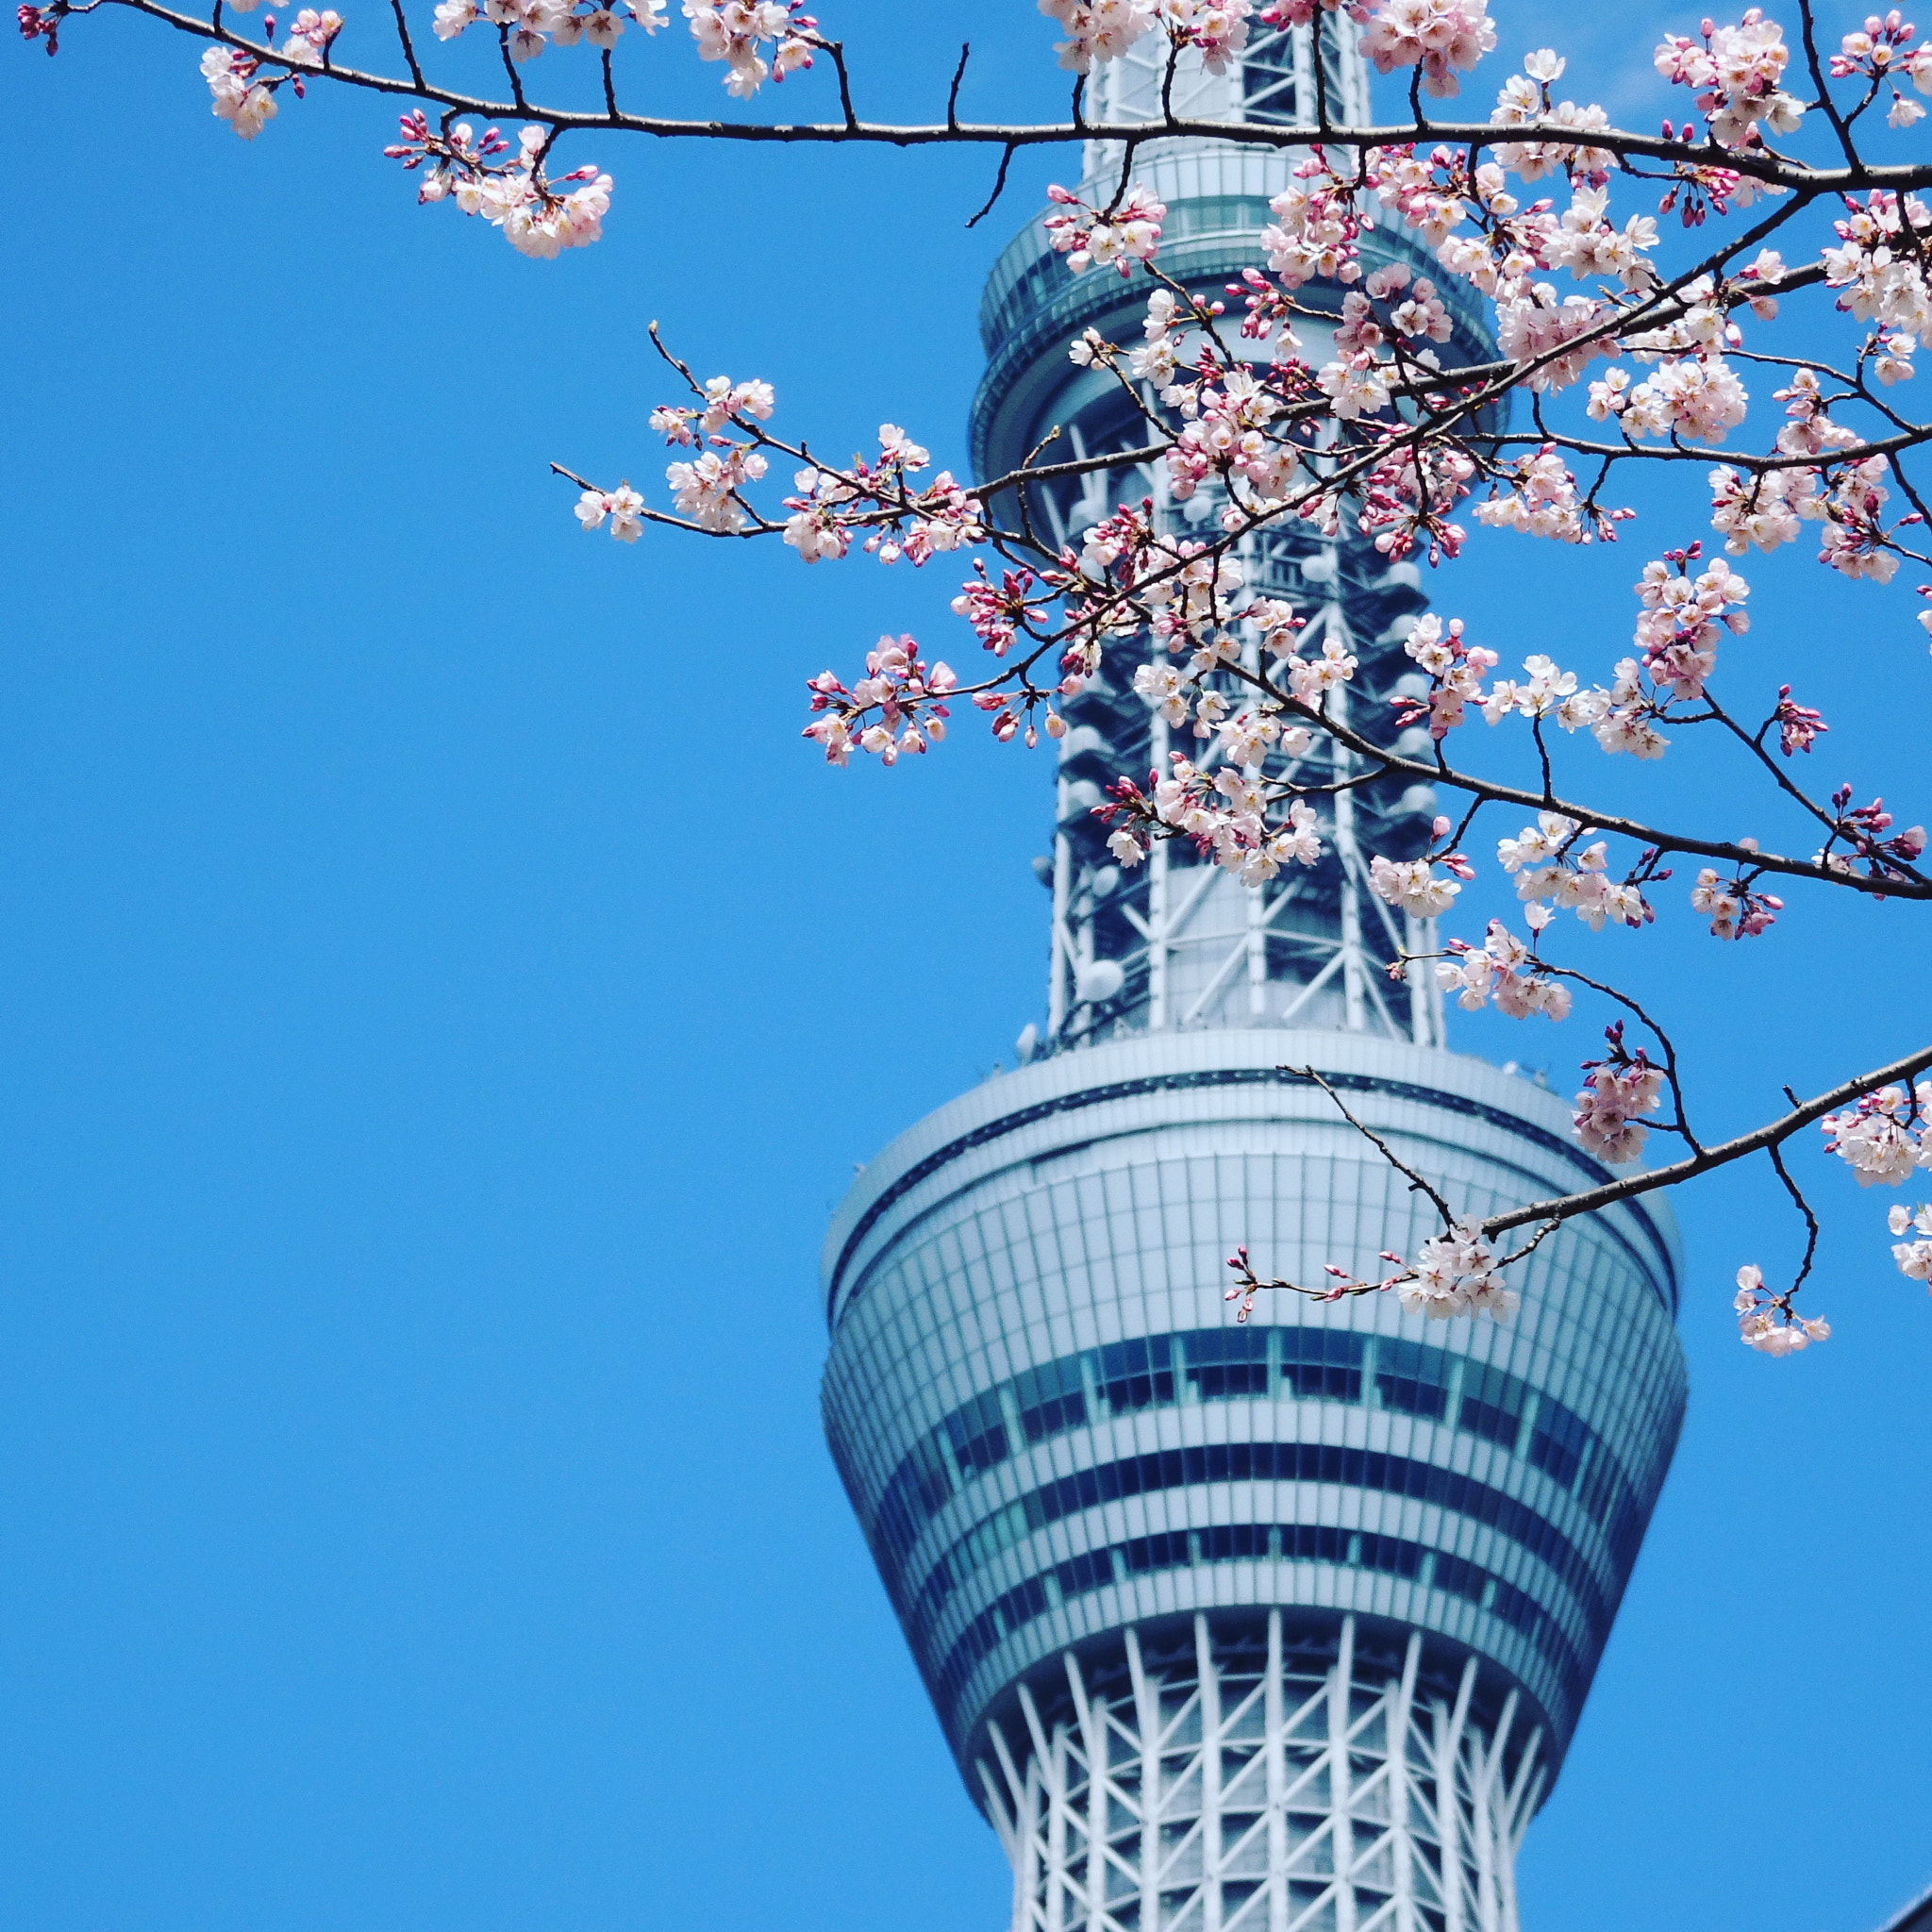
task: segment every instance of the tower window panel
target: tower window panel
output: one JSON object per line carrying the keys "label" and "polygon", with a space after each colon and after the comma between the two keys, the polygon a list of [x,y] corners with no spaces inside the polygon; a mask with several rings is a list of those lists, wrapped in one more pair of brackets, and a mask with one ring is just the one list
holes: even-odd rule
{"label": "tower window panel", "polygon": [[1126,1413],[1174,1402],[1175,1391],[1170,1346],[1171,1337],[1163,1336],[1106,1344],[1096,1351],[1096,1377],[1102,1397],[1111,1414]]}
{"label": "tower window panel", "polygon": [[1457,1426],[1513,1452],[1518,1439],[1528,1392],[1524,1382],[1497,1368],[1472,1362],[1466,1363],[1457,1417]]}
{"label": "tower window panel", "polygon": [[954,1492],[953,1477],[933,1436],[923,1439],[903,1460],[881,1499],[880,1526],[904,1556],[921,1528]]}
{"label": "tower window panel", "polygon": [[1443,1352],[1409,1342],[1385,1339],[1378,1341],[1374,1380],[1382,1407],[1416,1416],[1441,1420],[1446,1409],[1448,1358]]}
{"label": "tower window panel", "polygon": [[1591,1439],[1591,1431],[1572,1410],[1545,1396],[1541,1402],[1527,1450],[1528,1459],[1566,1491],[1574,1484]]}
{"label": "tower window panel", "polygon": [[1269,1393],[1271,1377],[1268,1361],[1269,1331],[1266,1327],[1234,1326],[1191,1332],[1183,1338],[1188,1366],[1186,1374],[1203,1401]]}
{"label": "tower window panel", "polygon": [[1078,1357],[1062,1357],[1016,1376],[1011,1384],[1023,1435],[1029,1445],[1085,1424],[1087,1409]]}
{"label": "tower window panel", "polygon": [[990,1391],[958,1408],[946,1418],[945,1428],[963,1481],[1005,1460],[1009,1453],[1006,1425],[996,1391]]}
{"label": "tower window panel", "polygon": [[1344,1330],[1285,1328],[1281,1330],[1281,1375],[1299,1398],[1356,1403],[1361,1401],[1366,1338]]}

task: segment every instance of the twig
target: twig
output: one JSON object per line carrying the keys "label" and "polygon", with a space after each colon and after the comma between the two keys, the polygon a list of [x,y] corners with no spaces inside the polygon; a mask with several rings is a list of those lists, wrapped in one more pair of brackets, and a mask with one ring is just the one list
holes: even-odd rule
{"label": "twig", "polygon": [[1015,150],[1014,144],[1008,143],[1002,154],[996,179],[991,194],[978,211],[969,219],[965,225],[970,230],[990,213],[1000,198],[1006,185],[1008,171]]}
{"label": "twig", "polygon": [[1434,1204],[1441,1216],[1445,1229],[1455,1226],[1456,1218],[1443,1195],[1415,1170],[1403,1161],[1380,1136],[1355,1116],[1333,1087],[1312,1067],[1285,1067],[1278,1070],[1317,1085],[1331,1100],[1350,1125],[1374,1145],[1388,1162],[1408,1179],[1411,1191],[1421,1191]]}

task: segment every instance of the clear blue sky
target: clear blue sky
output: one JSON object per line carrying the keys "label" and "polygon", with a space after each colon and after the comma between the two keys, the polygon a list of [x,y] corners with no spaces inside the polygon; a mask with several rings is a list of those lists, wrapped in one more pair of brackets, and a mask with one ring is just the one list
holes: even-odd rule
{"label": "clear blue sky", "polygon": [[[245,147],[208,115],[194,42],[114,17],[69,23],[60,58],[8,52],[3,97],[20,170],[9,265],[0,835],[0,1921],[13,1932],[994,1932],[1007,1911],[1003,1862],[958,1784],[819,1438],[816,1248],[855,1160],[991,1068],[1041,1000],[1046,764],[966,731],[917,768],[830,774],[798,739],[800,680],[891,627],[944,637],[946,579],[732,547],[583,538],[547,460],[659,486],[650,318],[701,367],[775,381],[783,425],[841,451],[891,417],[959,464],[980,277],[1051,172],[1021,165],[999,215],[967,236],[988,158],[583,147],[619,178],[604,242],[539,265],[448,208],[424,211],[378,149],[393,122],[380,102],[311,97]],[[1672,1926],[1862,1932],[1932,1874],[1928,1301],[1890,1271],[1876,1201],[1807,1156],[1831,1220],[1816,1298],[1838,1335],[1782,1365],[1740,1350],[1727,1310],[1731,1270],[1796,1252],[1764,1174],[1728,1176],[1685,1203],[1693,1398],[1685,1441],[1567,1769],[1522,1862],[1529,1932]],[[1667,893],[1666,931],[1579,940],[1575,958],[1699,1010],[1711,1041],[1700,1089],[1720,1128],[1924,1035],[1924,944],[1892,912],[1794,909],[1773,941],[1721,949]],[[1923,783],[1927,660],[1906,597],[1822,598],[1795,562],[1731,659],[1764,679],[1808,640],[1851,678],[1819,776]],[[1634,566],[1696,525],[1650,515],[1607,557],[1490,538],[1438,600],[1510,654],[1549,646],[1595,673],[1626,642]],[[978,43],[975,109],[1059,98],[1029,4],[952,8],[860,69],[862,108],[940,102],[958,36]],[[715,69],[630,37],[636,99],[722,112]],[[1549,40],[1611,60],[1606,17],[1500,5],[1506,52]],[[1467,1050],[1543,1058],[1564,1081],[1589,1035],[1464,1028]],[[1729,784],[1675,758],[1647,781],[1666,801],[1708,806]],[[841,6],[855,46],[913,8]],[[722,715],[678,700],[707,676],[738,692]],[[1884,971],[1840,974],[1851,948],[1889,946]],[[1740,827],[1784,825],[1739,789]]]}

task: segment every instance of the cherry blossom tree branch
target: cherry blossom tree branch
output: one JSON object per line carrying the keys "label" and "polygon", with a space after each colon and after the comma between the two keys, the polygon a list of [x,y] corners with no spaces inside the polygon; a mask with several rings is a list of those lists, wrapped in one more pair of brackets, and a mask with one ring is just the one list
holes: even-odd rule
{"label": "cherry blossom tree branch", "polygon": [[1925,1045],[1880,1068],[1854,1076],[1795,1106],[1788,1112],[1747,1132],[1710,1146],[1674,1163],[1612,1179],[1597,1187],[1531,1204],[1486,1218],[1481,1224],[1491,1236],[1544,1219],[1562,1221],[1593,1212],[1628,1199],[1683,1183],[1762,1151],[1780,1147],[1797,1133],[1872,1092],[1901,1083],[1908,1084],[1932,1065],[1932,1045]]}
{"label": "cherry blossom tree branch", "polygon": [[[1078,116],[1064,123],[894,123],[850,120],[806,124],[701,120],[570,108],[524,102],[513,75],[512,99],[508,102],[404,77],[332,64],[325,76],[350,88],[426,100],[458,113],[496,120],[524,113],[563,131],[624,130],[661,138],[788,144],[862,144],[897,146],[996,145],[1015,150],[1084,142],[1100,130],[1109,142],[1191,137],[1228,144],[1284,149],[1306,147],[1311,138],[1351,149],[1387,146],[1416,139],[1415,125],[1299,127],[1174,117],[1142,122],[1108,122],[1103,131]],[[1876,164],[1857,156],[1842,168],[1817,168],[1754,150],[1736,151],[1604,127],[1589,131],[1588,144],[1618,157],[1647,158],[1690,166],[1718,165],[1770,186],[1824,195],[1932,187],[1932,162]],[[1503,141],[1575,146],[1578,130],[1562,123],[1532,121],[1504,128],[1489,123],[1430,122],[1423,131],[1432,140],[1482,152]],[[263,62],[281,64],[274,46],[249,41],[216,19],[187,13],[155,0],[97,0],[149,16],[175,30],[228,45]],[[57,6],[45,11],[62,16],[97,9]]]}

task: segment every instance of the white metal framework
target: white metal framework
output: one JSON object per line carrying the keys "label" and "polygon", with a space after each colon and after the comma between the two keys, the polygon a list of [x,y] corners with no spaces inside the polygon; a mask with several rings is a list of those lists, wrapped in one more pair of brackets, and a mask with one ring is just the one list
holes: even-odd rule
{"label": "white metal framework", "polygon": [[1131,1627],[1124,1632],[1125,1673],[1097,1673],[1064,1654],[1069,1697],[1047,1712],[1024,1683],[1017,1690],[1029,1747],[1017,1755],[997,1724],[989,1733],[995,1760],[978,1766],[991,1814],[1014,1870],[1012,1932],[1517,1932],[1514,1856],[1544,1787],[1540,1734],[1512,1738],[1518,1702],[1513,1690],[1488,1724],[1473,1709],[1478,1665],[1472,1656],[1453,1684],[1422,1681],[1423,1633],[1411,1632],[1395,1668],[1357,1656],[1356,1620],[1346,1616],[1326,1661],[1284,1650],[1282,1613],[1269,1611],[1265,1646],[1218,1643],[1205,1614],[1194,1617],[1192,1653],[1153,1660]]}
{"label": "white metal framework", "polygon": [[[1310,918],[1297,906],[1312,874],[1292,864],[1265,886],[1243,886],[1215,864],[1174,865],[1171,844],[1157,840],[1149,852],[1144,906],[1121,901],[1119,908],[1139,941],[1111,956],[1125,972],[1144,961],[1146,998],[1136,1002],[1138,1023],[1149,1029],[1324,1024],[1340,1030],[1374,1032],[1430,1047],[1444,1044],[1441,996],[1430,971],[1412,971],[1406,985],[1391,984],[1385,962],[1401,955],[1426,956],[1435,950],[1435,923],[1394,913],[1372,889],[1357,834],[1351,752],[1325,740],[1307,758],[1271,762],[1269,774],[1332,786],[1322,829],[1342,875],[1336,914]],[[1082,872],[1067,829],[1093,801],[1064,768],[1085,744],[1063,741],[1051,882],[1054,897],[1049,973],[1049,1039],[1086,1037],[1092,1024],[1086,1006],[1097,960],[1096,918],[1119,868]],[[1158,713],[1151,717],[1147,764],[1164,773],[1171,751],[1185,748],[1200,771],[1211,773],[1219,760],[1215,743],[1174,738]],[[1330,635],[1352,643],[1342,603],[1332,596],[1315,611],[1306,641],[1315,649]],[[1338,691],[1329,704],[1346,717],[1346,691]],[[1251,665],[1258,663],[1258,642],[1245,639]]]}

